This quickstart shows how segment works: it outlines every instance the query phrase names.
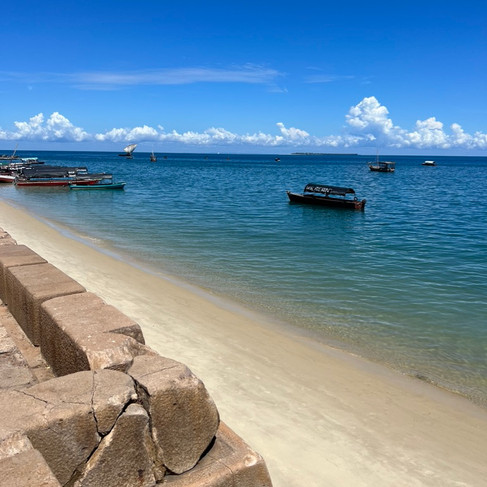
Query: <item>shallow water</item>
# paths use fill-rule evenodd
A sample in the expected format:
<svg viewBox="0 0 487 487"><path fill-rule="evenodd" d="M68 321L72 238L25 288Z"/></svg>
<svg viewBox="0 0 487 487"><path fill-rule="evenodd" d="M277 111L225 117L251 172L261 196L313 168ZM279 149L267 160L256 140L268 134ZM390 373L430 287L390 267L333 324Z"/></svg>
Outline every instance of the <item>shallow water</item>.
<svg viewBox="0 0 487 487"><path fill-rule="evenodd" d="M487 404L487 239L486 208L482 199L487 176L487 158L435 157L395 157L396 173L371 173L365 156L280 156L280 163L269 155L169 154L150 164L148 154L136 153L132 162L113 153L47 152L35 154L50 164L85 165L92 172L106 171L127 182L125 191L70 191L65 189L21 188L9 185L0 186L0 197L43 217L67 226L93 244L113 251L146 267L167 272L291 324L312 335L470 397L477 402ZM285 190L301 191L310 181L355 188L358 197L367 199L366 211L360 212L289 204ZM424 167L420 162L434 158L438 166Z"/></svg>

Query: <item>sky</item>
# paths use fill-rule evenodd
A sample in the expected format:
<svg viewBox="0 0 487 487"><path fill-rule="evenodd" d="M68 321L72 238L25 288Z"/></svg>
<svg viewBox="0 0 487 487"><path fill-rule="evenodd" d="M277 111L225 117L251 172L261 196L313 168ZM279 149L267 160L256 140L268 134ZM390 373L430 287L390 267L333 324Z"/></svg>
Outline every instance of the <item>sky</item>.
<svg viewBox="0 0 487 487"><path fill-rule="evenodd" d="M21 150L71 150L116 151L131 143L137 143L140 151L170 152L285 153L297 152L391 154L487 155L487 2L479 0L457 2L432 0L386 1L261 1L71 0L45 2L19 0L3 3L0 9L0 153Z"/></svg>

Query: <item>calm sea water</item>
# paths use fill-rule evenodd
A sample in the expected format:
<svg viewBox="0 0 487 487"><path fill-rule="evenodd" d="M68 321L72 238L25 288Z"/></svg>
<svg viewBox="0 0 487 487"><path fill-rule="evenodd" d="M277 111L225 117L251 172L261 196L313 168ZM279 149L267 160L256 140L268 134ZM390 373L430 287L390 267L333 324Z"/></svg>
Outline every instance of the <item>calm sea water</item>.
<svg viewBox="0 0 487 487"><path fill-rule="evenodd" d="M281 156L261 155L159 154L158 163L150 163L148 154L136 153L130 162L112 153L67 152L40 152L35 155L50 164L85 165L92 172L106 171L127 182L125 191L73 191L62 189L0 187L0 197L37 215L65 225L95 245L157 271L165 271L290 324L308 334L462 394L487 406L487 207L484 201L484 190L487 185L487 157L396 157L396 173L375 173L368 171L366 156ZM359 197L368 199L365 212L302 206L288 203L285 189L300 191L310 182L354 187ZM423 167L422 161L435 158L437 167Z"/></svg>

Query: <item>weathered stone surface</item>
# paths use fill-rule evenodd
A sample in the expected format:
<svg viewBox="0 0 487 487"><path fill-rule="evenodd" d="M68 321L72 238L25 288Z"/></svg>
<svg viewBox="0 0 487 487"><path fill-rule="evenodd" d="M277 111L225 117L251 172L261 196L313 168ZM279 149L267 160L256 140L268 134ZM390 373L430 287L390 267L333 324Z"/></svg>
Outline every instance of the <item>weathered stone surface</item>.
<svg viewBox="0 0 487 487"><path fill-rule="evenodd" d="M136 381L138 393L150 415L152 423L152 432L154 440L164 464L171 472L182 473L192 468L209 445L216 434L219 422L219 415L216 407L202 382L184 365L169 359L158 356L140 356L135 358L132 366L128 372Z"/></svg>
<svg viewBox="0 0 487 487"><path fill-rule="evenodd" d="M94 412L97 424L98 431L101 435L105 435L110 431L123 410L129 402L137 399L134 382L130 376L115 371L107 370L102 371L94 371L94 382L92 402Z"/></svg>
<svg viewBox="0 0 487 487"><path fill-rule="evenodd" d="M18 432L9 432L4 429L0 430L0 460L16 455L25 451L33 448L30 441L24 432L16 431ZM1 424L0 428L2 428Z"/></svg>
<svg viewBox="0 0 487 487"><path fill-rule="evenodd" d="M1 236L3 237L0 237L0 246L11 245L15 245L17 244L16 240L9 236L4 236L6 237Z"/></svg>
<svg viewBox="0 0 487 487"><path fill-rule="evenodd" d="M102 368L108 368L125 371L135 356L150 352L144 346L144 338L139 325L115 308L109 305L92 293L81 293L55 298L42 303L40 310L40 327L42 331L40 338L40 345L44 357L51 366L57 375L64 375L78 371Z"/></svg>
<svg viewBox="0 0 487 487"><path fill-rule="evenodd" d="M96 295L90 292L69 295L55 298L43 303L42 307L45 312L45 317L57 323L60 328L68 329L71 335L80 337L93 335L100 333L117 333L132 337L141 344L145 343L142 331L139 325L130 318L112 306L108 304Z"/></svg>
<svg viewBox="0 0 487 487"><path fill-rule="evenodd" d="M155 485L156 479L153 473L152 457L154 450L149 430L149 417L142 406L135 404L130 404L127 409L118 419L113 429L102 441L87 463L86 467L78 480L74 483L75 487L131 487L136 486L147 487Z"/></svg>
<svg viewBox="0 0 487 487"><path fill-rule="evenodd" d="M41 355L39 347L35 348L5 306L0 306L0 336L7 336L14 343L16 348L15 353L16 358L12 365L19 366L28 368L36 382L42 382L54 377L52 372ZM0 364L2 361L2 356L0 351ZM2 388L2 383L0 379L0 388ZM0 337L0 341L3 339Z"/></svg>
<svg viewBox="0 0 487 487"><path fill-rule="evenodd" d="M31 341L35 345L39 345L41 332L39 312L40 306L44 301L60 296L85 292L85 288L57 268L47 263L6 268L5 272L6 282L6 298L10 311Z"/></svg>
<svg viewBox="0 0 487 487"><path fill-rule="evenodd" d="M86 462L101 440L100 433L104 433L135 396L133 381L125 374L113 371L88 371L53 379L20 391L8 391L0 396L0 409L3 413L0 417L0 459L25 450L25 437L29 438L34 448L40 451L58 480L63 484L69 481L79 466ZM103 432L98 430L98 420L101 424Z"/></svg>
<svg viewBox="0 0 487 487"><path fill-rule="evenodd" d="M24 245L0 245L0 298L8 304L6 288L6 284L5 273L6 269L10 267L46 263L46 260ZM0 242L7 242L9 238L5 237L6 238L0 238Z"/></svg>
<svg viewBox="0 0 487 487"><path fill-rule="evenodd" d="M165 485L174 487L272 487L272 482L263 458L255 452L237 435L221 421L213 446L193 469L181 475L170 475L165 478Z"/></svg>
<svg viewBox="0 0 487 487"><path fill-rule="evenodd" d="M0 460L0 487L62 487L56 478L39 451L32 448L21 453Z"/></svg>
<svg viewBox="0 0 487 487"><path fill-rule="evenodd" d="M100 441L91 404L93 381L92 372L77 373L67 377L56 378L30 388L25 392L45 402L46 409L36 425L32 425L27 432L28 436L34 447L39 450L61 484L65 484L72 476L79 464L84 463Z"/></svg>
<svg viewBox="0 0 487 487"><path fill-rule="evenodd" d="M28 430L41 422L46 406L44 402L33 397L24 392L20 392L15 390L6 390L0 394L0 425L0 458L22 450L23 435L27 435Z"/></svg>

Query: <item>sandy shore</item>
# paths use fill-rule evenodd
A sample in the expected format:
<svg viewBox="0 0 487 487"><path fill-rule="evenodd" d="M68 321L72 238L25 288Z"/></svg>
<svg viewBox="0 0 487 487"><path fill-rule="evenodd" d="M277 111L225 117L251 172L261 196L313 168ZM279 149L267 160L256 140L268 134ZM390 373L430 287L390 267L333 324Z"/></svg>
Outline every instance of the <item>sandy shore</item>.
<svg viewBox="0 0 487 487"><path fill-rule="evenodd" d="M170 280L144 272L61 233L26 213L0 202L0 226L19 242L28 246L93 292L136 320L143 329L147 344L163 355L184 362L205 383L217 405L223 420L265 458L275 487L372 486L487 486L487 411L458 396L332 348L320 345L281 329L259 316L243 312Z"/></svg>

